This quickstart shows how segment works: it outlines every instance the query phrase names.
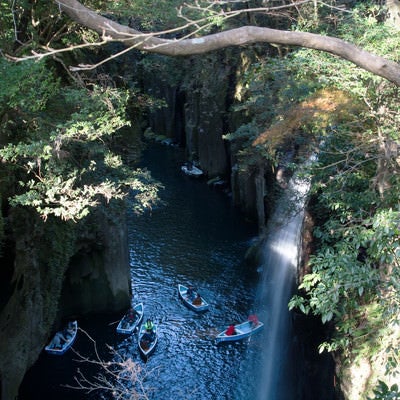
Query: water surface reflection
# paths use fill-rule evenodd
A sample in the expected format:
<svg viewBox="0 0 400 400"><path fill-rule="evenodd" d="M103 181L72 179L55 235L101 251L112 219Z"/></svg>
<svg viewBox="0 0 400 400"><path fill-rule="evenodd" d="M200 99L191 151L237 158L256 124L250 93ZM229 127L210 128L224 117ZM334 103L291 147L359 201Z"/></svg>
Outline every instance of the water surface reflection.
<svg viewBox="0 0 400 400"><path fill-rule="evenodd" d="M195 181L183 175L179 168L183 159L179 150L152 147L151 152L145 154L144 163L150 170L153 176L165 185L161 195L168 205L156 208L149 214L138 217L133 215L129 216L129 232L130 254L134 301L143 301L145 305L145 314L153 319L159 326L160 339L156 351L147 362L147 367L154 371L156 378L148 383L152 399L233 399L244 356L250 347L260 348L262 341L254 337L248 342L216 346L214 339L217 332L233 321L241 321L252 311L258 278L257 273L244 264L244 256L255 233L255 226L246 224L241 216L230 204L230 200L226 195L208 188L203 181ZM199 288L201 294L210 304L210 310L203 314L197 314L185 307L178 297L177 283L191 283ZM129 338L120 343L119 350L130 351L127 344L136 338ZM137 362L142 362L135 348L131 355ZM253 383L248 382L249 396L250 400Z"/></svg>
<svg viewBox="0 0 400 400"><path fill-rule="evenodd" d="M144 154L143 163L165 187L160 196L166 203L141 216L129 215L129 240L133 302L144 302L145 317L151 317L159 326L159 342L155 351L146 364L139 355L136 335L125 337L116 333L115 328L120 315L98 315L79 318L79 325L96 341L98 350L104 360L110 359L105 345L110 345L123 355L132 358L150 373L144 384L150 399L249 400L255 398L257 382L251 374L247 380L239 379L248 370L249 362L254 366L259 362L266 332L243 343L215 345L214 336L229 323L241 321L254 311L254 301L257 294L258 273L244 264L244 257L250 242L256 236L256 227L245 222L239 211L233 208L227 195L208 187L204 181L190 179L181 172L180 167L184 160L182 150L153 145ZM72 400L110 398L99 392L88 393L65 388L64 384L74 384L73 378L78 368L89 378L98 371L94 366L76 363L77 356L71 351L60 357L53 357L43 353L36 364L28 373L20 393L20 400L54 399L61 400ZM210 304L210 310L199 315L185 307L178 297L177 283L192 283L198 287L202 295ZM95 357L95 350L90 339L80 332L73 348L88 358Z"/></svg>

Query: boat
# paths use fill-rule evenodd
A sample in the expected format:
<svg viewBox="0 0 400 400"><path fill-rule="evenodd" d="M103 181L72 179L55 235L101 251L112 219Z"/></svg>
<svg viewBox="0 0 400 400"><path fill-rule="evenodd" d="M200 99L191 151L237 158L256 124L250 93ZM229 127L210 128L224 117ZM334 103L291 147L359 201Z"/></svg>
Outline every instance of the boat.
<svg viewBox="0 0 400 400"><path fill-rule="evenodd" d="M77 321L70 321L66 327L62 331L58 331L54 336L50 342L45 348L45 351L50 354L57 355L62 355L71 347L75 340L77 335L78 326Z"/></svg>
<svg viewBox="0 0 400 400"><path fill-rule="evenodd" d="M221 342L236 341L244 339L262 330L264 325L261 321L257 321L248 320L244 322L236 325L234 325L234 333L230 335L226 333L227 329L223 331L216 336L216 342L219 343Z"/></svg>
<svg viewBox="0 0 400 400"><path fill-rule="evenodd" d="M132 334L143 319L144 312L144 308L143 303L138 303L132 308L135 312L131 316L131 310L128 311L120 321L116 329L118 333L123 334L128 334L126 335Z"/></svg>
<svg viewBox="0 0 400 400"><path fill-rule="evenodd" d="M209 305L199 294L196 290L193 291L193 295L191 296L188 295L188 289L190 288L181 284L178 284L178 292L180 297L183 301L186 306L193 310L197 312L203 312L208 310L209 309ZM197 295L199 295L199 300L200 298L199 304L193 304L193 302Z"/></svg>
<svg viewBox="0 0 400 400"><path fill-rule="evenodd" d="M203 175L204 174L202 170L194 165L193 163L185 163L185 164L181 166L181 169L186 175L194 177L199 177Z"/></svg>
<svg viewBox="0 0 400 400"><path fill-rule="evenodd" d="M146 324L142 324L138 335L138 346L141 354L146 358L151 355L155 348L158 341L158 336L157 327L154 323L153 326L153 330L149 334L146 329Z"/></svg>

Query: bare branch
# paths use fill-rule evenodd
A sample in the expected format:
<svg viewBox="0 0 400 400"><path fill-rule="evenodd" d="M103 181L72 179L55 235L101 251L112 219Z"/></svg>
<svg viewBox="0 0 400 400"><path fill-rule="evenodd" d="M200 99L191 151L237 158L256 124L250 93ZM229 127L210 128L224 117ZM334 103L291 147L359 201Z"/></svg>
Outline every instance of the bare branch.
<svg viewBox="0 0 400 400"><path fill-rule="evenodd" d="M130 357L126 357L117 352L113 347L107 346L112 361L103 360L100 356L95 340L83 329L79 328L92 343L95 354L94 358L85 357L72 348L73 352L79 357L75 361L84 364L89 364L93 366L98 367L100 371L96 376L90 378L78 367L76 376L74 376L75 385L64 385L64 387L77 390L82 390L87 393L91 393L97 391L111 393L114 399L127 400L148 400L148 390L144 387L143 383L154 371L147 371L139 364L134 362Z"/></svg>
<svg viewBox="0 0 400 400"><path fill-rule="evenodd" d="M130 51L136 47L138 46L131 46L131 47L116 53L111 56L104 59L98 63L96 64L80 64L76 67L71 66L70 68L69 66L70 71L74 72L82 70L92 70L106 63L111 60L116 58Z"/></svg>
<svg viewBox="0 0 400 400"><path fill-rule="evenodd" d="M18 34L17 25L15 14L15 1L17 0L13 0L11 8L13 20L14 30L14 34L16 42L21 43L18 38Z"/></svg>
<svg viewBox="0 0 400 400"><path fill-rule="evenodd" d="M181 56L197 54L201 54L231 46L240 46L257 43L271 43L304 47L327 52L345 59L366 70L384 78L400 86L400 65L395 62L365 51L352 44L339 39L305 32L287 31L251 26L247 26L197 38L181 40L171 40L150 36L144 42L141 38L142 43L138 43L138 39L126 40L129 35L137 35L141 32L107 19L86 8L76 0L65 0L60 6L71 18L89 28L100 32L104 31L118 41L122 39L127 46L137 45L137 49L172 56Z"/></svg>
<svg viewBox="0 0 400 400"><path fill-rule="evenodd" d="M31 56L21 58L7 57L15 61L20 61L31 58L39 59L58 52L71 51L77 48L103 45L111 41L118 41L123 43L129 50L134 49L171 56L184 56L202 54L232 46L243 46L258 43L267 43L275 45L298 46L325 52L332 54L348 61L363 69L388 80L400 87L400 65L396 62L366 51L350 43L340 39L306 32L288 31L252 26L246 26L200 37L192 37L208 28L213 23L208 16L195 22L185 18L188 22L184 25L167 31L146 34L106 18L85 7L78 0L54 0L58 6L76 22L99 33L103 39L95 44L85 44L60 50L48 49L47 53L41 54L36 53ZM268 12L309 3L316 0L302 0L286 5L276 7L247 9L224 12L218 15L225 19L231 18L240 14L254 12ZM185 30L190 27L196 27L195 31L180 39L164 39L159 36ZM96 66L78 66L77 69L92 69ZM223 4L217 1L210 4L214 5ZM105 61L116 58L112 56Z"/></svg>

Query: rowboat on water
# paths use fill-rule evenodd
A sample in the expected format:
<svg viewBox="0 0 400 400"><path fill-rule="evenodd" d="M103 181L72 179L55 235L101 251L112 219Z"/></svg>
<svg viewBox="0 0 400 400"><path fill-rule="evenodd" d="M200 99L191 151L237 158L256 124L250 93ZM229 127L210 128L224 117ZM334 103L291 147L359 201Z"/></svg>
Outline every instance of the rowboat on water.
<svg viewBox="0 0 400 400"><path fill-rule="evenodd" d="M148 330L146 323L141 325L138 336L138 346L141 354L146 358L152 354L155 349L158 339L157 326L152 323L152 328Z"/></svg>
<svg viewBox="0 0 400 400"><path fill-rule="evenodd" d="M222 342L235 341L241 340L247 338L256 333L262 330L264 325L263 323L257 320L253 321L252 320L248 320L244 322L233 326L232 332L228 332L231 330L228 328L221 332L216 336L216 342L218 343Z"/></svg>
<svg viewBox="0 0 400 400"><path fill-rule="evenodd" d="M183 165L182 164L181 169L186 175L194 177L198 177L203 176L204 173L203 172L200 168L196 167L193 163L187 163Z"/></svg>
<svg viewBox="0 0 400 400"><path fill-rule="evenodd" d="M62 330L57 332L52 339L49 344L45 347L45 351L50 354L57 355L62 355L71 347L75 340L77 335L78 326L77 321L70 321L66 327Z"/></svg>
<svg viewBox="0 0 400 400"><path fill-rule="evenodd" d="M197 312L201 312L205 311L209 309L209 304L205 301L203 297L200 296L199 292L194 289L190 287L185 286L181 284L178 284L178 292L180 297L183 301L186 306L193 310Z"/></svg>
<svg viewBox="0 0 400 400"><path fill-rule="evenodd" d="M137 303L133 308L128 311L120 321L116 329L118 333L125 334L132 334L143 319L144 311L144 307L143 303Z"/></svg>

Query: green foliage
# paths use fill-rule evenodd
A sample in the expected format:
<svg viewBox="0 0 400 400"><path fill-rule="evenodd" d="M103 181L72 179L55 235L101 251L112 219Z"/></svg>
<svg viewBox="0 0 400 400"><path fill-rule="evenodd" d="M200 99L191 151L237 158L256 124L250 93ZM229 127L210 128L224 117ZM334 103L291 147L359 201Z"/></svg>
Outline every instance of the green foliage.
<svg viewBox="0 0 400 400"><path fill-rule="evenodd" d="M321 349L350 351L360 335L359 328L361 319L366 318L368 324L375 326L364 334L380 336L383 328L397 319L400 312L400 299L397 293L400 282L398 267L400 259L399 223L400 217L397 199L392 203L394 197L390 194L392 190L398 190L399 182L392 181L394 186L388 190L389 195L382 197L377 191L371 190L371 182L374 178L376 171L375 161L378 156L378 149L371 145L371 142L362 138L356 140L348 131L337 130L325 139L324 144L320 149L318 160L312 167L313 184L312 189L316 196L312 206L314 214L320 217L314 232L318 250L310 259L311 273L305 276L299 288L306 296L295 296L289 304L290 308L298 307L301 311L321 316L322 322L335 321L337 335L331 343L325 343ZM367 309L369 304L377 304L379 318L372 318Z"/></svg>
<svg viewBox="0 0 400 400"><path fill-rule="evenodd" d="M235 131L225 135L225 139L230 141L238 156L239 168L244 171L256 167L267 160L273 168L279 164L280 153L285 140L285 134L289 133L290 140L298 141L300 137L294 138L288 129L283 135L272 135L270 141L264 145L255 146L254 142L262 133L269 126L275 121L283 120L285 111L298 100L304 98L313 88L303 86L303 82L298 82L293 79L292 64L285 60L272 58L264 61L251 64L244 70L242 79L236 84L241 90L237 96L238 100L233 106L232 112L241 116L246 122L239 126Z"/></svg>
<svg viewBox="0 0 400 400"><path fill-rule="evenodd" d="M104 1L92 0L87 3L88 7L102 12L117 19L123 23L129 24L139 30L156 32L161 30L165 30L173 28L177 25L184 23L177 16L177 9L182 4L182 0L139 0L133 1L129 0L115 1Z"/></svg>
<svg viewBox="0 0 400 400"><path fill-rule="evenodd" d="M12 10L10 6L10 2L5 0L0 0L0 27L1 25L0 34L0 43L2 51L7 51L10 45L13 41L13 35L14 33L12 27L12 20L13 22L12 14Z"/></svg>
<svg viewBox="0 0 400 400"><path fill-rule="evenodd" d="M328 53L317 52L309 49L301 49L292 53L293 61L298 66L298 77L308 77L314 79L316 84L336 87L342 90L348 91L362 98L368 90L370 95L375 91L375 87L382 82L382 79L340 58L332 56ZM382 22L382 8L375 5L369 6L365 3L358 4L336 29L333 35L361 47L366 50L395 61L400 60L400 46L398 38L398 32L394 27Z"/></svg>
<svg viewBox="0 0 400 400"><path fill-rule="evenodd" d="M0 69L2 78L0 82L0 103L10 108L17 108L32 113L44 110L50 97L54 96L59 89L59 80L55 79L44 63L27 62L23 64L11 64L3 59L0 62Z"/></svg>
<svg viewBox="0 0 400 400"><path fill-rule="evenodd" d="M368 397L368 400L400 400L400 392L399 388L397 384L392 385L389 389L385 382L381 381L379 381L377 386L376 387L373 391L374 395L374 397Z"/></svg>
<svg viewBox="0 0 400 400"><path fill-rule="evenodd" d="M311 273L305 276L299 288L299 293L290 300L289 307L319 316L324 324L335 327L329 340L320 345L320 351L337 351L349 359L364 357L372 359L388 347L388 371L396 371L400 365L395 355L396 343L392 328L400 319L400 247L399 236L400 206L398 196L400 189L398 151L400 125L399 90L381 79L329 54L305 49L297 49L280 58L252 64L248 68L241 84L240 100L233 110L247 117L247 122L224 138L231 141L240 161L239 168L248 169L261 163L276 165L286 142L276 140L279 134L286 137L295 125L295 141L305 151L306 143L318 142L318 159L305 173L312 181L310 210L315 219L314 238L314 252L310 259ZM383 22L382 9L361 5L352 13L341 14L334 35L355 43L373 52L398 61L400 57L400 49L397 32ZM337 91L346 94L348 101L328 104L328 97L319 96L320 113L313 118L304 118L308 111L301 104L318 105L317 93ZM322 34L334 28L328 21L323 25L316 24L310 17L308 30ZM303 117L302 124L292 124L296 108ZM345 105L343 113L337 113L339 104ZM322 16L323 10L318 8L318 15ZM256 137L264 137L262 142Z"/></svg>
<svg viewBox="0 0 400 400"><path fill-rule="evenodd" d="M69 45L77 42L77 38L75 29L83 31L70 21L66 22L56 3L43 0L32 2L28 0L21 0L17 1L10 1L2 3L0 20L1 24L0 45L3 52L7 54L15 55L32 54L31 51L37 51L39 47L43 46L48 47L61 47L61 45Z"/></svg>
<svg viewBox="0 0 400 400"><path fill-rule="evenodd" d="M93 85L90 90L65 87L59 91L59 82L54 78L51 70L47 69L44 64L11 64L2 62L2 69L6 72L7 82L0 87L0 101L7 116L16 115L17 118L6 117L2 129L11 138L0 151L0 157L8 168L18 167L18 186L15 193L10 199L10 205L32 207L44 218L53 215L65 220L77 220L87 216L91 209L114 198L121 199L127 195L129 188L134 189L139 203L135 207L150 206L155 199L158 186L151 182L147 174L140 171L130 171L123 163L121 158L110 150L117 139L121 128L130 124L125 117L125 108L130 96L129 92ZM34 81L30 76L28 71L38 72L40 79L36 76Z"/></svg>
<svg viewBox="0 0 400 400"><path fill-rule="evenodd" d="M385 23L384 16L386 10L378 5L366 2L358 4L352 11L350 20L345 24L338 26L338 33L344 40L348 40L368 51L372 51L375 53L393 60L398 60L399 54L398 31L395 27L389 24Z"/></svg>

